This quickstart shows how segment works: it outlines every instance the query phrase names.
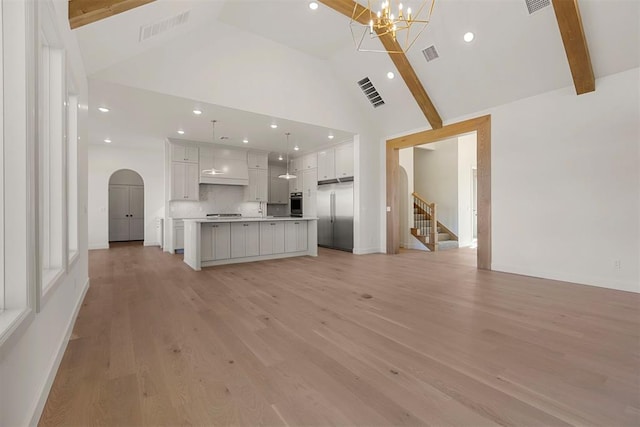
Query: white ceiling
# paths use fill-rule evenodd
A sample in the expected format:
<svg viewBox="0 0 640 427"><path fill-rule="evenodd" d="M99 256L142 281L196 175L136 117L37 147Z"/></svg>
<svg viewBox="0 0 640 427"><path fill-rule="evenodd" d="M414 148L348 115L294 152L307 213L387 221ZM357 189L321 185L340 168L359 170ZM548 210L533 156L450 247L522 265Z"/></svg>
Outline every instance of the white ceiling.
<svg viewBox="0 0 640 427"><path fill-rule="evenodd" d="M352 41L348 18L322 5L316 12L309 10L306 0L158 0L152 3L81 28L77 32L86 67L90 75L152 50L161 51L168 41L180 41L183 58L200 54L191 46L189 36L204 26L229 25L300 51L323 61L333 69L337 81L317 82L326 85L339 83L346 88L345 97L359 107L365 116L387 136L429 126L401 79L387 80L385 74L394 68L387 54L357 52ZM437 0L432 21L407 56L446 124L465 115L573 84L552 6L529 15L524 0ZM578 0L596 78L640 66L640 0ZM139 27L180 13L191 9L189 23L143 43L138 43ZM373 110L354 83L366 76L370 77L386 101L386 106ZM154 124L144 118L139 122L147 124L143 131L153 131L155 135L174 131L175 124L188 118L166 116L161 123ZM432 44L437 47L441 58L427 64L420 50ZM187 100L165 98L162 102L176 102L162 114L181 111ZM116 91L129 100L142 95L130 89ZM473 31L477 37L471 44L464 43L461 36L467 31ZM130 116L143 113L131 109L130 102L121 107ZM241 123L242 112L234 110L237 117L228 121ZM206 129L197 129L198 139L206 139ZM232 52L235 46L231 38L225 45ZM99 85L91 84L95 96L100 93ZM202 81L203 88L211 82Z"/></svg>
<svg viewBox="0 0 640 427"><path fill-rule="evenodd" d="M113 146L124 146L143 147L148 143L156 144L161 143L168 137L201 142L223 144L229 146L273 152L275 158L286 150L286 139L285 132L291 132L289 148L291 154L302 154L330 144L351 140L353 135L347 132L306 124L194 101L187 99L119 85L112 83L93 80L90 83L89 136L91 144L105 144L104 139L110 139ZM100 105L111 109L106 114L97 110ZM204 112L198 116L193 113L194 107ZM300 147L299 153L294 153L293 148L296 144ZM213 128L211 120L216 120L214 141ZM274 122L279 128L273 129L269 126ZM248 138L249 144L242 143L243 138ZM183 135L178 134L177 130L185 130ZM328 138L329 134L334 135L333 139Z"/></svg>

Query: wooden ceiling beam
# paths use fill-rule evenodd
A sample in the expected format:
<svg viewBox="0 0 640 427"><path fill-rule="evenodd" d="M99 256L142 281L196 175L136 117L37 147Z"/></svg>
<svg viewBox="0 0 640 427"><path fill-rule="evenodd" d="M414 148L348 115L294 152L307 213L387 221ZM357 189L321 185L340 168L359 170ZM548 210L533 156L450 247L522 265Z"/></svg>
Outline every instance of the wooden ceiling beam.
<svg viewBox="0 0 640 427"><path fill-rule="evenodd" d="M68 16L71 29L77 28L126 11L151 2L156 0L69 0L69 12Z"/></svg>
<svg viewBox="0 0 640 427"><path fill-rule="evenodd" d="M442 120L434 105L404 53L389 53L390 57L421 110L433 129L438 129L443 127ZM357 8L355 15L358 19L358 22L364 25L368 24L369 13L368 9L352 0L318 0L323 4L348 17L351 19L354 14L354 8ZM385 49L389 52L393 51L397 52L402 50L397 41L393 39L390 34L386 34L379 37Z"/></svg>
<svg viewBox="0 0 640 427"><path fill-rule="evenodd" d="M583 27L577 0L552 0L553 6L571 71L576 91L578 95L595 91L595 79L589 52Z"/></svg>

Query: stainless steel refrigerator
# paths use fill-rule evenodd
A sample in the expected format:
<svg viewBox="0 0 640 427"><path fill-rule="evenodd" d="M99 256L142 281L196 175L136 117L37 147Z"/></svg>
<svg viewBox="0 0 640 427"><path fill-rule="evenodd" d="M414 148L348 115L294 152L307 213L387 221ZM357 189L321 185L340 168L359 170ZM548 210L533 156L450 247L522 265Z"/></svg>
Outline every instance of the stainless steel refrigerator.
<svg viewBox="0 0 640 427"><path fill-rule="evenodd" d="M337 180L319 181L318 186L317 208L318 222L318 244L319 246L353 252L353 218L354 212L353 189L353 178L340 182Z"/></svg>

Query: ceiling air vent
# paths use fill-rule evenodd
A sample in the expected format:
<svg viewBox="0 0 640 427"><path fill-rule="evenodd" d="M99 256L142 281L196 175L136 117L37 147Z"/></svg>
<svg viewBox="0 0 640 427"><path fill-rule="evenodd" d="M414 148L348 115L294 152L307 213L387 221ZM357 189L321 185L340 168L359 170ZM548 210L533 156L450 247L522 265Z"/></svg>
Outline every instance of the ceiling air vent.
<svg viewBox="0 0 640 427"><path fill-rule="evenodd" d="M191 11L187 11L180 14L163 20L155 23L140 27L139 40L141 42L149 39L174 28L181 25L185 24L188 20L190 12Z"/></svg>
<svg viewBox="0 0 640 427"><path fill-rule="evenodd" d="M528 10L529 14L531 14L541 9L550 5L550 0L525 0Z"/></svg>
<svg viewBox="0 0 640 427"><path fill-rule="evenodd" d="M369 78L365 76L365 78L357 82L359 86L374 108L376 108L385 104L377 90L373 85Z"/></svg>
<svg viewBox="0 0 640 427"><path fill-rule="evenodd" d="M422 51L423 55L424 55L427 62L433 61L439 57L439 55L434 45L432 45L423 50Z"/></svg>

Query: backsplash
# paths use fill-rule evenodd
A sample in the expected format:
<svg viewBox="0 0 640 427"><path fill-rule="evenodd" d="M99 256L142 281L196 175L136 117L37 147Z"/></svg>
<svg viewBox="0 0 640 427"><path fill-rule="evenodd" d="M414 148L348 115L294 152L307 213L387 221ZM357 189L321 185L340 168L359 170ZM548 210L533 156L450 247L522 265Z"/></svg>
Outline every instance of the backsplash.
<svg viewBox="0 0 640 427"><path fill-rule="evenodd" d="M204 217L209 213L239 213L245 216L249 216L256 217L261 216L260 209L260 203L254 202L248 202L244 200L244 186L214 185L199 185L200 199L198 202L192 201L171 201L169 217L176 218L200 218Z"/></svg>

